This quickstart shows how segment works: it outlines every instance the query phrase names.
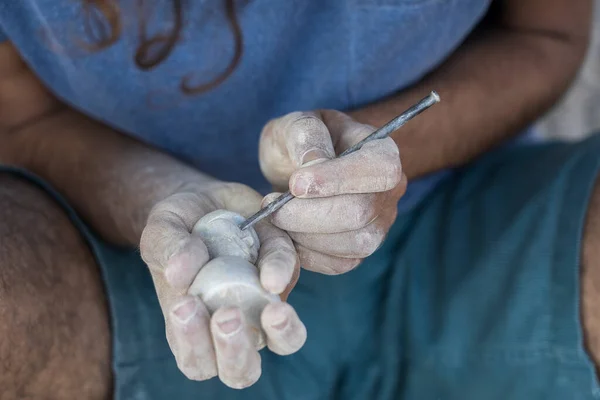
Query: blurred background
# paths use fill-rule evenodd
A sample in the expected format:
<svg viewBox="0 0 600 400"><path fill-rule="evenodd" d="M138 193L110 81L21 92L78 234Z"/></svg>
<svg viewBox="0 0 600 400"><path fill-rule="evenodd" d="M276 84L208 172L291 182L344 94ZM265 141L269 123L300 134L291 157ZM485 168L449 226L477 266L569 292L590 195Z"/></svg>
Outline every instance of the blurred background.
<svg viewBox="0 0 600 400"><path fill-rule="evenodd" d="M572 140L582 139L595 131L600 133L600 0L595 0L594 29L592 41L585 64L572 88L555 108L539 122L539 130L545 136L551 138L562 138Z"/></svg>

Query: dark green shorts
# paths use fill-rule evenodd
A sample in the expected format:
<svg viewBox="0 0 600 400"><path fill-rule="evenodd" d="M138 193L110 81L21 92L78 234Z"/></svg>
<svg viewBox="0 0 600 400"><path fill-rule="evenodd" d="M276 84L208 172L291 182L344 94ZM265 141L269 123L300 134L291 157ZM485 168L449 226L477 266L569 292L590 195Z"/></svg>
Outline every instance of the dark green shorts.
<svg viewBox="0 0 600 400"><path fill-rule="evenodd" d="M525 146L492 152L447 178L425 201L409 212L400 214L384 245L353 272L340 276L324 276L304 271L290 299L308 328L308 342L298 354L282 358L263 350L263 375L257 385L241 391L227 388L216 379L205 382L190 382L178 371L165 339L164 324L149 275L137 251L118 249L100 241L47 185L24 172L14 171L46 188L63 204L91 245L104 276L111 311L114 342L115 393L117 399L213 399L218 400L251 399L271 400L298 399L418 400L513 399L575 400L599 398L600 391L592 363L584 350L579 308L579 267L583 225L589 197L600 167L600 135L581 143Z"/></svg>

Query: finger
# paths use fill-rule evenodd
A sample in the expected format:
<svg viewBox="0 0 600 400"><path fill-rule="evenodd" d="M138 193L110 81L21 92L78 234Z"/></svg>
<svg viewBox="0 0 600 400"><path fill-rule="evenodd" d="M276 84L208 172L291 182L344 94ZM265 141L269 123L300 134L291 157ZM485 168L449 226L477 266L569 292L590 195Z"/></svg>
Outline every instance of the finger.
<svg viewBox="0 0 600 400"><path fill-rule="evenodd" d="M320 111L320 115L328 128L334 144L335 150L338 155L353 145L359 142L368 136L376 130L376 128L370 125L359 123L347 114L336 110L325 109Z"/></svg>
<svg viewBox="0 0 600 400"><path fill-rule="evenodd" d="M210 332L210 314L198 297L186 295L181 297L171 309L167 325L167 337L179 369L187 378L200 381L209 379L217 375L216 357Z"/></svg>
<svg viewBox="0 0 600 400"><path fill-rule="evenodd" d="M201 216L210 211L215 207L196 195L189 193L182 193L171 197L167 200L158 204L151 212L141 238L140 245L141 256L153 273L165 273L168 280L174 287L185 288L190 284L200 268L208 261L208 252L201 239L190 235L193 225Z"/></svg>
<svg viewBox="0 0 600 400"><path fill-rule="evenodd" d="M333 256L345 258L366 258L375 252L383 242L387 234L397 215L397 205L394 203L388 205L376 219L366 226L357 230L333 234L314 234L290 232L291 238L297 243L308 249Z"/></svg>
<svg viewBox="0 0 600 400"><path fill-rule="evenodd" d="M283 207L271 215L270 221L274 225L288 232L325 233L337 233L359 229L367 225L377 217L390 192L375 194L355 194L343 195L326 198L304 199L294 199L290 201ZM266 196L263 201L265 205L277 198L277 193Z"/></svg>
<svg viewBox="0 0 600 400"><path fill-rule="evenodd" d="M200 239L189 234L193 225L200 217L215 207L208 202L192 193L182 193L173 196L157 205L151 212L141 238L140 248L144 261L148 264L165 320L167 338L181 371L191 379L208 379L216 374L216 357L212 348L212 339L210 335L208 313L205 307L197 297L184 295L200 267L208 260L208 251Z"/></svg>
<svg viewBox="0 0 600 400"><path fill-rule="evenodd" d="M177 252L168 260L165 272L165 277L167 281L173 288L186 289L190 286L199 271L209 260L209 254L205 244L200 237L191 235L181 250Z"/></svg>
<svg viewBox="0 0 600 400"><path fill-rule="evenodd" d="M384 192L392 189L399 184L402 178L402 170L398 148L394 141L390 138L385 138L366 143L361 149L351 154L316 165L307 166L293 173L290 179L290 190L294 196L301 198L328 197L342 194Z"/></svg>
<svg viewBox="0 0 600 400"><path fill-rule="evenodd" d="M328 275L337 275L348 272L356 268L362 260L361 258L343 258L332 256L314 251L303 247L304 246L298 244L296 247L298 252L302 268L311 271Z"/></svg>
<svg viewBox="0 0 600 400"><path fill-rule="evenodd" d="M140 247L141 257L152 270L156 270L162 272L166 267L168 261L174 254L182 249L189 240L190 233L185 225L176 214L150 213L147 224L142 233L140 243Z"/></svg>
<svg viewBox="0 0 600 400"><path fill-rule="evenodd" d="M266 222L260 222L255 228L260 239L261 244L257 263L260 273L260 278L262 286L271 293L278 294L289 292L298 279L299 273L299 263L296 251L292 241L285 232Z"/></svg>
<svg viewBox="0 0 600 400"><path fill-rule="evenodd" d="M319 114L314 112L295 112L269 122L265 127L261 136L259 148L259 158L262 170L268 180L277 185L283 184L287 185L287 179L294 170L308 163L317 162L335 157L335 153L328 129L321 119Z"/></svg>
<svg viewBox="0 0 600 400"><path fill-rule="evenodd" d="M209 328L209 314L205 306L197 296L187 295L169 285L162 274L152 274L152 276L158 297L159 303L165 319L166 335L169 345L182 372L191 379L200 380L215 376L217 372L216 360Z"/></svg>
<svg viewBox="0 0 600 400"><path fill-rule="evenodd" d="M329 130L318 114L311 112L305 112L303 113L293 113L281 119L275 128L275 135L279 134L280 138L283 142L290 158L296 167L300 167L308 163L320 160L329 159L335 157L335 153Z"/></svg>
<svg viewBox="0 0 600 400"><path fill-rule="evenodd" d="M217 360L217 367L219 377L223 383L230 387L240 389L250 386L258 380L261 374L261 360L257 351L252 345L246 331L241 311L237 308L230 307L220 309L215 312L211 320L211 327Z"/></svg>
<svg viewBox="0 0 600 400"><path fill-rule="evenodd" d="M270 350L279 355L287 355L297 352L304 344L307 337L307 331L294 309L288 303L271 303L266 306L261 315L261 322L267 337L267 343Z"/></svg>

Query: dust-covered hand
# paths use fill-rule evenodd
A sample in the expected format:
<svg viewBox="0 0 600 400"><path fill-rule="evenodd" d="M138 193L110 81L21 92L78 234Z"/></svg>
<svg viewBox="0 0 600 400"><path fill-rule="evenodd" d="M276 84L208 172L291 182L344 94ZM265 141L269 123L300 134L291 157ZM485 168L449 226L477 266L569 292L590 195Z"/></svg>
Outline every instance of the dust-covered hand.
<svg viewBox="0 0 600 400"><path fill-rule="evenodd" d="M271 216L271 222L276 226L287 231L295 243L302 267L317 272L328 274L339 274L351 270L380 246L397 215L397 202L406 190L406 178L402 171L398 147L391 138L375 140L366 144L358 151L340 158L333 158L374 131L373 127L356 122L346 114L331 109L312 112L295 112L269 122L262 131L260 142L260 165L265 176L278 192L288 190L296 197ZM263 206L274 200L281 193L273 193L263 199Z"/></svg>
<svg viewBox="0 0 600 400"><path fill-rule="evenodd" d="M199 297L187 294L188 289L201 268L209 261L208 251L200 236L192 233L192 229L198 220L208 213L220 209L230 210L247 217L258 210L262 199L259 194L244 185L218 182L185 188L156 205L151 212L142 235L140 246L142 258L149 266L165 319L167 339L181 371L190 379L204 380L217 376L230 387L239 388L247 387L257 381L261 373L261 360L255 345L251 343L241 310L234 307L220 308L211 317L206 306ZM271 293L278 294L285 300L297 279L299 266L298 258L292 242L286 233L265 221L255 226L261 244L257 262L262 286ZM306 329L291 306L283 301L266 305L260 319L269 347L273 352L284 355L295 352L305 343Z"/></svg>

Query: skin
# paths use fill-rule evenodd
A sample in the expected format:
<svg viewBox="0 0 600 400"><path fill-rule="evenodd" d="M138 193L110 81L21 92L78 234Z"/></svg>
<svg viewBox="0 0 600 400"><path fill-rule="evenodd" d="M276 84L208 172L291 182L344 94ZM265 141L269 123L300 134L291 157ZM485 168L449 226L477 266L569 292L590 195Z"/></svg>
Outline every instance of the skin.
<svg viewBox="0 0 600 400"><path fill-rule="evenodd" d="M262 133L259 146L261 169L268 179L283 190L289 185L289 190L297 197L270 218L273 224L286 231L294 241L304 268L327 274L338 274L351 270L379 247L397 215L397 203L406 190L407 177L403 174L398 148L395 142L389 138L368 143L359 151L339 159L329 160L375 131L374 127L358 123L346 114L331 109L308 113L293 113L268 123ZM281 193L273 193L263 200L263 206L275 199Z"/></svg>
<svg viewBox="0 0 600 400"><path fill-rule="evenodd" d="M201 236L208 250L209 256L213 259L220 256L234 256L242 258L252 264L257 261L260 244L256 231L251 227L245 230L240 229L239 224L245 220L243 216L227 210L218 210L214 212L206 215L197 222L192 229L192 233Z"/></svg>
<svg viewBox="0 0 600 400"><path fill-rule="evenodd" d="M142 258L148 264L165 317L167 339L182 372L190 379L203 380L218 376L224 383L233 388L244 388L256 382L261 375L260 356L254 346L239 308L221 308L211 315L197 296L189 295L188 291L200 269L209 261L209 253L200 236L191 234L194 225L206 214L221 209L233 211L247 217L259 206L262 197L246 186L213 182L200 186L192 185L180 188L177 193L158 203L151 211L141 236L140 247ZM285 298L297 280L299 264L294 246L286 233L266 222L261 222L255 227L261 246L256 264L259 269L261 282L266 289ZM298 350L306 339L306 329L291 306L284 304L268 304L263 311L261 320L269 348L276 353L281 349L289 349L289 354Z"/></svg>
<svg viewBox="0 0 600 400"><path fill-rule="evenodd" d="M584 233L584 243L581 256L582 259L581 282L581 315L583 322L585 344L595 365L597 373L600 377L600 316L598 312L600 309L600 177L596 182L594 191L589 206Z"/></svg>
<svg viewBox="0 0 600 400"><path fill-rule="evenodd" d="M0 173L0 273L0 339L0 398L7 400L34 399L109 399L111 388L111 345L107 306L98 270L95 266L93 257L77 230L60 207L41 190L11 175Z"/></svg>
<svg viewBox="0 0 600 400"><path fill-rule="evenodd" d="M351 270L380 244L394 218L395 203L402 193L405 181L442 168L461 165L514 134L544 112L559 98L575 75L586 50L592 1L548 0L501 0L485 29L478 32L434 72L413 87L365 108L347 111L354 121L334 111L322 110L285 116L267 124L261 138L261 167L279 192L287 186L298 196L262 227L261 243L273 243L259 254L261 282L269 291L289 293L298 277L298 260L309 269L331 275ZM221 207L247 215L259 207L262 200L254 191L242 185L219 182L154 149L148 147L70 109L52 96L29 70L10 43L0 44L0 162L24 167L46 179L64 194L90 225L105 238L119 245L139 246L152 274L176 359L183 372L192 379L205 379L216 375L232 387L244 387L256 381L260 372L260 361L243 332L239 309L221 309L209 319L200 301L184 294L198 268L207 260L206 248L189 235L192 225L206 213ZM11 236L28 245L27 254L3 238L0 242L0 277L0 312L4 312L2 360L27 360L27 365L38 369L13 371L10 363L0 364L0 398L44 397L63 398L107 398L112 381L106 370L110 355L86 343L109 343L107 320L104 297L100 291L96 267L70 224L51 224L56 236L72 235L68 248L33 234L25 221L36 221L42 229L46 220L35 219L37 209L59 220L62 213L39 192L4 177L0 200L12 199L11 212L1 217ZM600 208L595 200L589 211L584 241L582 313L587 345L596 363L600 358L600 321L598 317L600 257L596 254L600 238ZM369 130L388 121L434 87L444 101L386 141L362 149L351 164L327 160ZM262 320L272 351L288 355L300 347L301 324L292 308L285 303L265 311ZM42 258L61 276L68 276L77 284L51 291L32 273ZM40 302L26 301L37 292L49 293L44 303L57 318L41 319ZM24 333L33 320L46 336L29 341ZM96 314L82 319L81 292ZM83 344L60 335L65 329L75 333ZM314 212L330 211L315 225ZM354 209L358 218L348 219L344 208ZM97 386L80 385L92 375ZM372 163L379 162L384 174L376 173ZM47 337L58 352L42 351L48 347ZM82 357L60 358L64 352ZM399 162L398 148L402 150L402 170ZM25 288L21 291L7 291L7 287ZM20 313L9 312L18 303Z"/></svg>

